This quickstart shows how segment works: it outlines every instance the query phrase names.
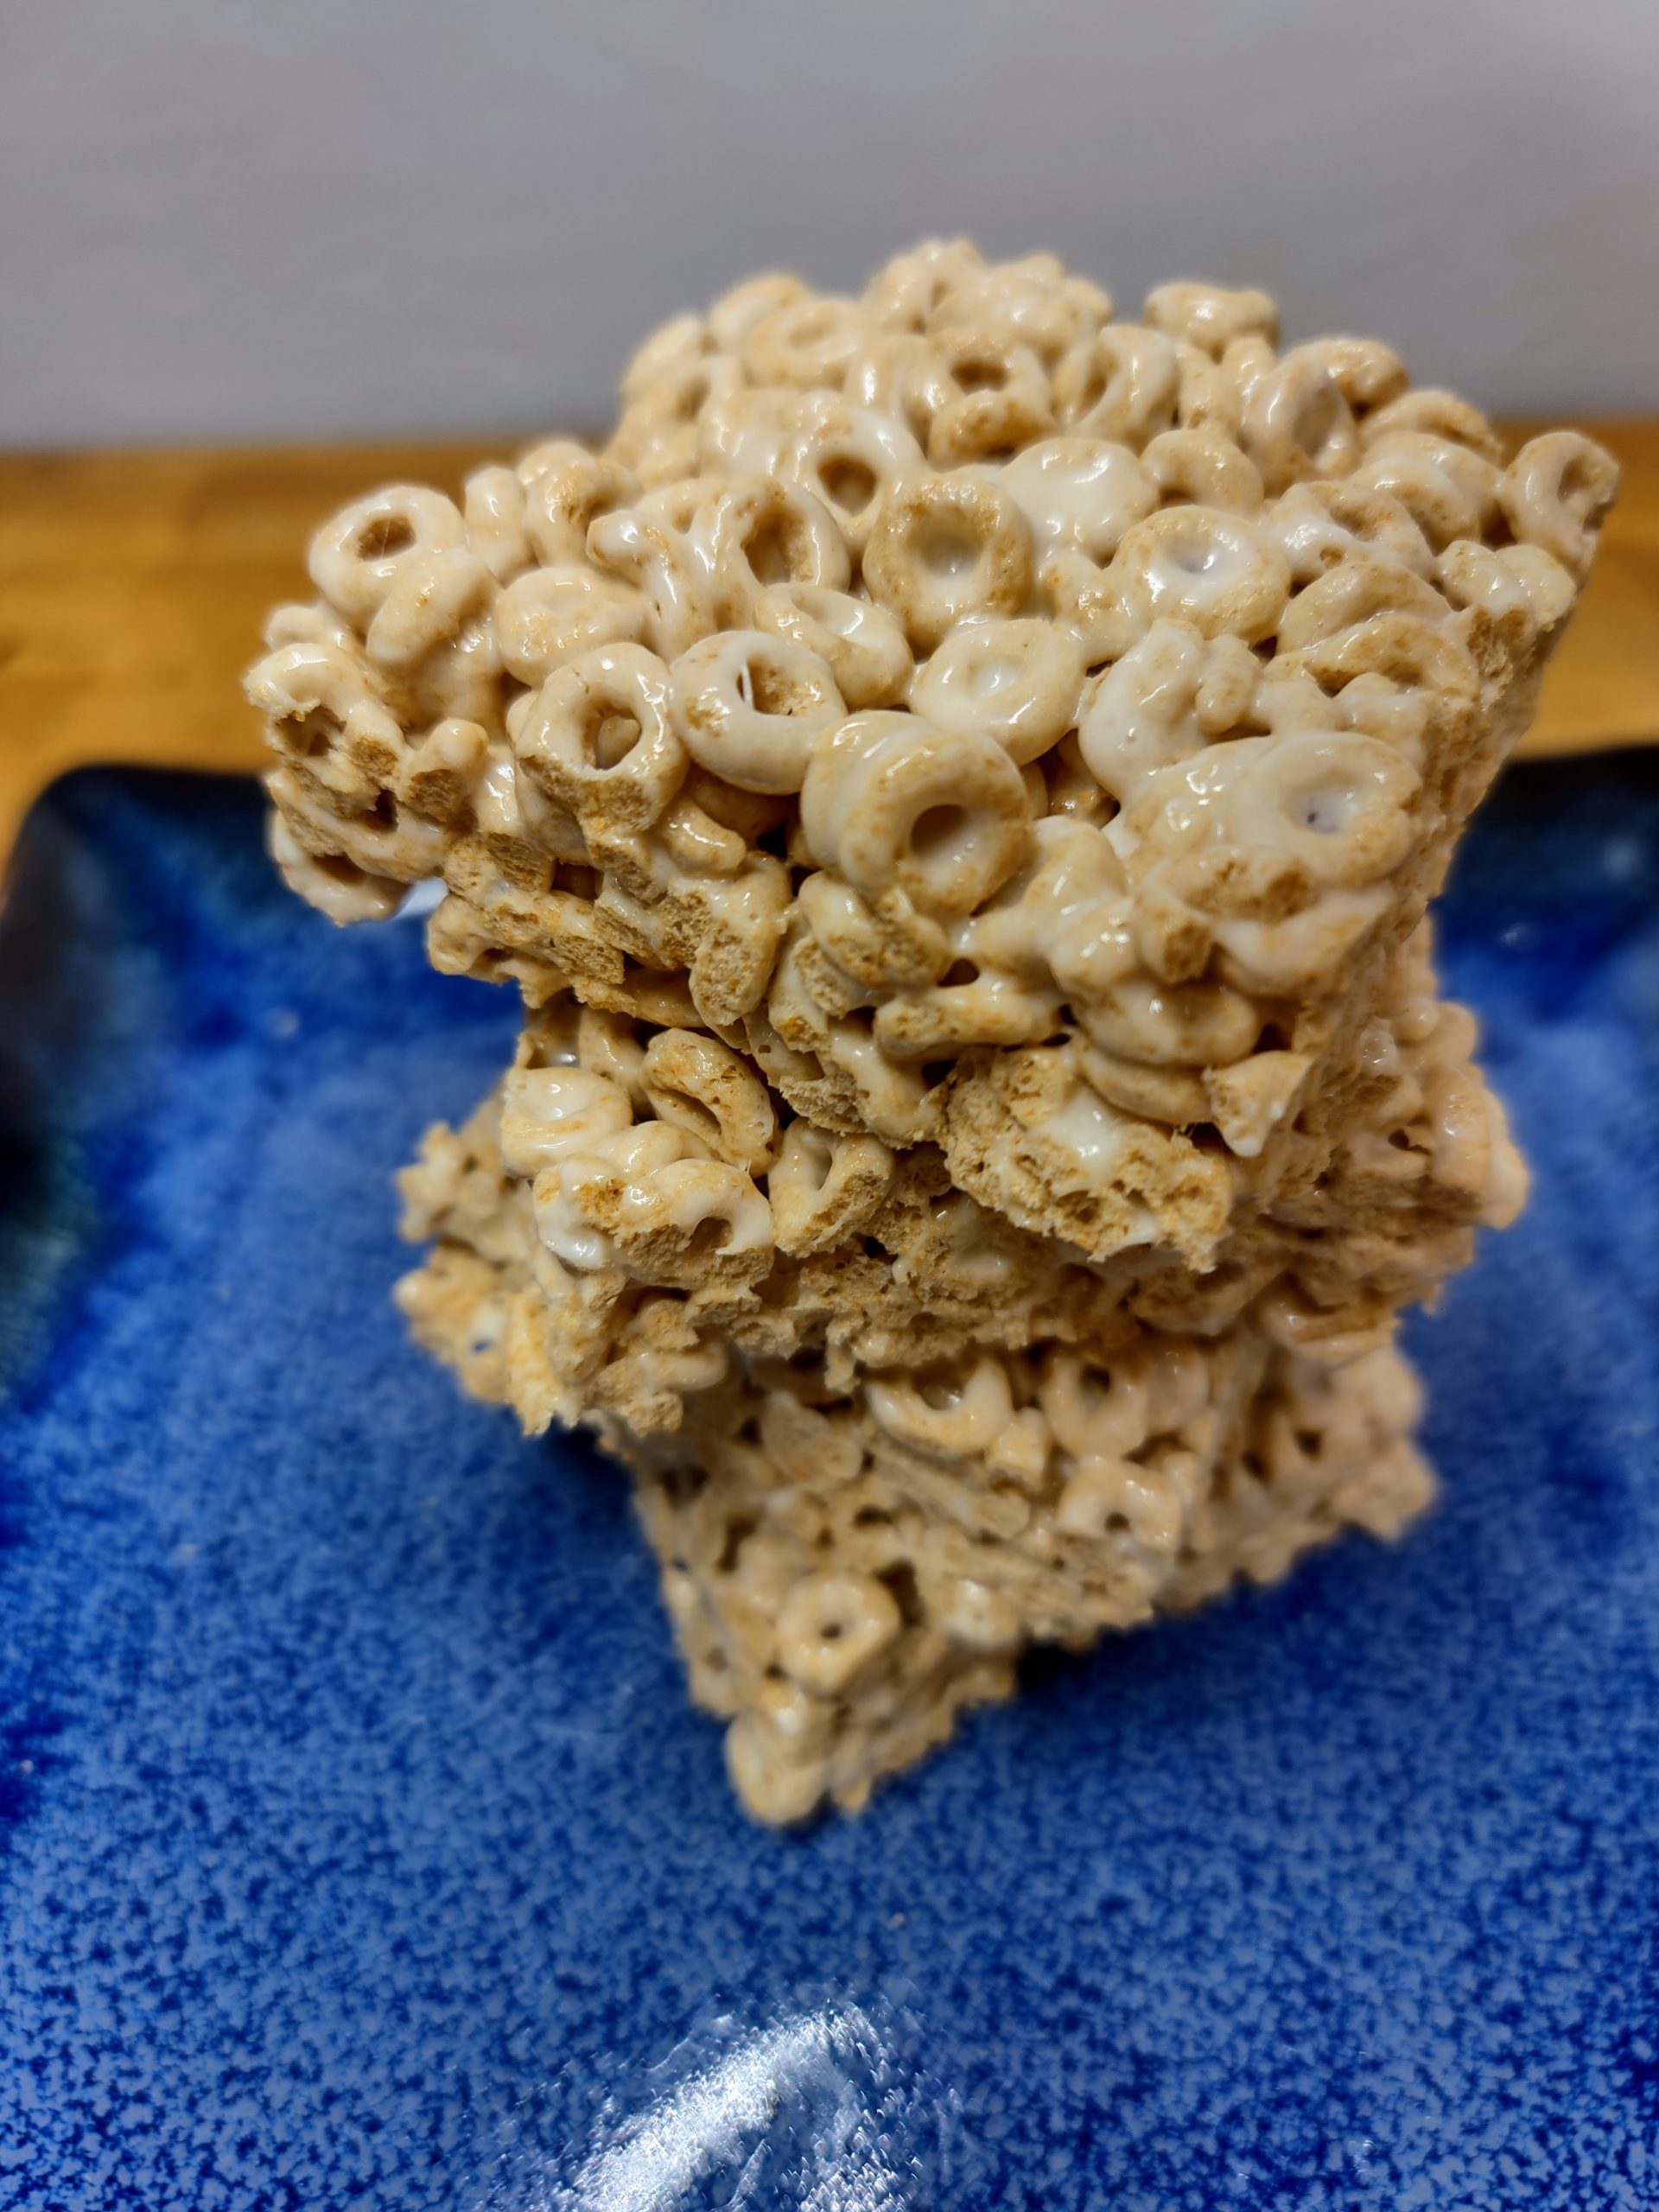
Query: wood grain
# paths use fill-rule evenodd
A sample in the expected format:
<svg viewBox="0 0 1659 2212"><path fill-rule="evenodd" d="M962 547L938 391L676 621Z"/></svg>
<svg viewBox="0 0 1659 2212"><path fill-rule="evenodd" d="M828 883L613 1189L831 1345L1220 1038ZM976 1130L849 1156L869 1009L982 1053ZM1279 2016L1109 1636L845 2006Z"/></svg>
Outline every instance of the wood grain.
<svg viewBox="0 0 1659 2212"><path fill-rule="evenodd" d="M252 715L241 700L238 677L256 652L263 615L276 601L306 593L302 552L312 529L331 511L372 486L404 478L456 489L470 467L514 446L499 434L474 442L0 456L0 859L6 855L28 804L57 775L82 764L124 761L231 772L257 770L263 758ZM1548 678L1541 716L1523 750L1536 753L1659 741L1659 420L1641 418L1588 425L1622 460L1625 481L1588 591Z"/></svg>

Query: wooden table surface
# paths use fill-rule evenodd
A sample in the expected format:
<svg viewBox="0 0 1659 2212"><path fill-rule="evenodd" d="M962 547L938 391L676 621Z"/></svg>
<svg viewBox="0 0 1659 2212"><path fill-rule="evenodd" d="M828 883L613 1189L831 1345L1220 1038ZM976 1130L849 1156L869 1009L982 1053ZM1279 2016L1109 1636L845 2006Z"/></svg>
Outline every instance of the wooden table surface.
<svg viewBox="0 0 1659 2212"><path fill-rule="evenodd" d="M308 534L330 511L382 481L416 479L456 490L468 469L514 447L499 435L479 442L0 456L0 859L32 800L54 777L79 764L136 761L190 768L252 772L263 763L253 715L242 700L238 678L256 653L264 613L280 599L309 594L302 563ZM1522 750L1542 753L1659 741L1659 419L1587 423L1624 463L1624 485L1587 593L1547 680L1541 717Z"/></svg>

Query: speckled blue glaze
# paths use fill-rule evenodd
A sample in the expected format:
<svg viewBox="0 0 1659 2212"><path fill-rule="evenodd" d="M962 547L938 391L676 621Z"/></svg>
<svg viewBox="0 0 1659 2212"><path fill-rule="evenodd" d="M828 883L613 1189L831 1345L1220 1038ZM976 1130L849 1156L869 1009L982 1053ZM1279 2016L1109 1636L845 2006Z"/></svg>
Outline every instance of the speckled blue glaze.
<svg viewBox="0 0 1659 2212"><path fill-rule="evenodd" d="M1409 1335L1427 1376L1444 1503L1394 1552L1353 1540L1278 1589L1032 1672L1021 1702L973 1719L950 1751L880 1792L867 1816L784 1840L747 1825L728 1794L715 1726L691 1713L619 1480L578 1446L526 1444L409 1345L386 1295L402 1255L387 1179L430 1116L465 1109L503 1059L515 1019L507 996L429 975L413 925L337 934L272 882L245 788L104 773L60 785L31 821L0 944L0 2202L35 2211L602 2206L1080 2207L1121 2212L1652 2206L1659 2189L1659 767L1637 760L1516 772L1468 848L1444 929L1449 982L1484 1016L1488 1060L1538 1174L1531 1211Z"/></svg>

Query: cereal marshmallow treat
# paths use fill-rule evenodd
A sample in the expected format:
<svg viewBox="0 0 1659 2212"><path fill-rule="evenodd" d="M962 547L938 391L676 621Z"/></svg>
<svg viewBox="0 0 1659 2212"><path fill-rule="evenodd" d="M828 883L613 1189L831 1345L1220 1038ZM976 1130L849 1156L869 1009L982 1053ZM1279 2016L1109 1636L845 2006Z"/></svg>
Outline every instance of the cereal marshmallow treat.
<svg viewBox="0 0 1659 2212"><path fill-rule="evenodd" d="M944 1738L962 1705L1002 1694L1032 1639L1077 1643L1285 1566L1346 1522L1393 1530L1427 1494L1393 1319L1467 1260L1473 1228L1513 1216L1525 1177L1473 1060L1473 1023L1435 998L1424 915L1463 824L1525 726L1616 486L1609 456L1567 430L1505 455L1485 418L1367 339L1278 345L1266 296L1182 283L1155 290L1135 324L1049 256L993 266L961 242L901 255L852 301L764 276L655 334L626 372L617 429L601 448L557 439L470 479L462 499L399 485L349 507L313 540L314 604L278 610L248 684L271 745L272 851L289 884L339 921L389 916L416 882L441 883L428 944L440 969L518 985L527 1020L512 1068L462 1131L435 1129L404 1182L409 1231L434 1249L399 1294L420 1338L532 1429L579 1421L631 1467L697 1700L727 1717L733 1780L762 1819L862 1803L873 1780Z"/></svg>

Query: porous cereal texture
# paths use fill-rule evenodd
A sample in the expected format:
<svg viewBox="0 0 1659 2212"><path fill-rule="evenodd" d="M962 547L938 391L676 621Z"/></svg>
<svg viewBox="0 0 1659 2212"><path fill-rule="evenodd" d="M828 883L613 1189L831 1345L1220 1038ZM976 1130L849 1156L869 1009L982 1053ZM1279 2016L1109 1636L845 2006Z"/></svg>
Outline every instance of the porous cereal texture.
<svg viewBox="0 0 1659 2212"><path fill-rule="evenodd" d="M714 1353L696 1375L678 1371L677 1419L641 1429L598 1388L582 1418L629 1468L696 1701L727 1721L728 1768L744 1802L760 1820L787 1821L809 1815L824 1797L856 1810L876 1778L947 1738L961 1707L1008 1695L1019 1653L1034 1640L1081 1648L1102 1633L1201 1602L1237 1577L1274 1580L1301 1551L1352 1523L1389 1536L1428 1500L1432 1481L1410 1443L1416 1386L1382 1325L1354 1338L1299 1340L1276 1301L1263 1297L1215 1336L1178 1335L1139 1323L1123 1311L1083 1342L1039 1332L1022 1346L851 1369L838 1388L823 1356L757 1358ZM531 1217L500 1202L500 1183L474 1157L448 1163L455 1182L441 1244L399 1293L418 1334L480 1395L539 1402L525 1368L549 1361L569 1319L545 1305ZM438 1153L407 1179L429 1202Z"/></svg>
<svg viewBox="0 0 1659 2212"><path fill-rule="evenodd" d="M1344 336L1281 348L1268 298L1193 283L1160 287L1134 323L1050 256L991 265L961 241L902 254L849 300L766 276L663 327L632 359L607 443L551 440L443 493L393 486L334 517L310 547L316 601L277 611L248 684L273 748L271 850L291 885L339 921L388 916L418 881L442 884L427 936L437 967L518 985L527 1020L513 1068L463 1131L435 1130L404 1183L410 1231L435 1248L401 1294L416 1331L480 1395L510 1400L528 1427L587 1421L633 1469L698 1697L731 1716L733 1774L762 1818L848 1803L946 1732L961 1703L998 1693L1023 1642L1085 1636L1193 1598L1353 1518L1393 1525L1421 1493L1392 1319L1466 1261L1474 1226L1510 1217L1525 1179L1471 1055L1468 1016L1435 1001L1423 918L1461 827L1524 727L1616 486L1609 456L1575 432L1549 432L1507 460L1484 417L1450 392L1414 388L1386 345ZM1147 1497L1090 1537L1065 1519L1080 1463L1046 1410L1060 1374L1116 1375L1126 1359L1204 1379L1205 1448L1152 1431L1116 1457ZM938 1548L983 1542L995 1637L964 1635ZM813 1681L781 1654L832 1585L842 1677ZM1121 1570L1076 1563L1144 1508L1176 1533ZM836 1502L865 1480L903 1491L890 1537L855 1540ZM845 1478L791 1477L785 1421L835 1436ZM1299 1434L1329 1440L1294 1464L1280 1444L1293 1405Z"/></svg>
<svg viewBox="0 0 1659 2212"><path fill-rule="evenodd" d="M746 1803L763 1820L799 1818L824 1797L855 1808L876 1777L944 1738L961 1705L1007 1694L1017 1655L1031 1641L1083 1642L1216 1592L1239 1573L1266 1580L1346 1522L1391 1535L1428 1497L1427 1476L1408 1443L1414 1389L1391 1344L1398 1306L1428 1298L1467 1255L1473 1227L1508 1222L1524 1197L1525 1173L1470 1055L1474 1027L1465 1010L1436 1000L1421 936L1402 950L1330 1157L1296 1193L1240 1208L1217 1265L1205 1274L1147 1250L1106 1267L1060 1241L1020 1229L955 1187L939 1149L823 1132L796 1118L720 1043L553 1001L531 1019L513 1069L461 1132L437 1125L403 1179L406 1235L433 1248L397 1294L416 1335L480 1396L512 1403L526 1428L581 1422L632 1470L696 1700L728 1720L728 1766Z"/></svg>
<svg viewBox="0 0 1659 2212"><path fill-rule="evenodd" d="M1425 955L1415 939L1395 956L1385 1014L1370 1031L1338 1141L1292 1189L1238 1205L1215 1265L1203 1272L1145 1245L1101 1264L1066 1241L1021 1228L956 1185L938 1147L893 1151L874 1138L827 1133L797 1117L720 1041L553 1001L531 1018L512 1069L460 1132L438 1124L403 1178L407 1236L435 1249L400 1294L415 1327L480 1394L510 1402L528 1430L612 1416L637 1438L681 1428L690 1401L741 1370L810 1372L834 1391L887 1370L960 1365L1048 1343L1104 1357L1143 1325L1216 1339L1247 1314L1286 1349L1344 1358L1388 1341L1400 1306L1431 1300L1444 1277L1466 1262L1475 1227L1506 1225L1521 1206L1526 1178L1497 1105L1471 1059L1475 1027L1465 1009L1436 1000ZM471 1317L464 1360L445 1313L453 1291Z"/></svg>

